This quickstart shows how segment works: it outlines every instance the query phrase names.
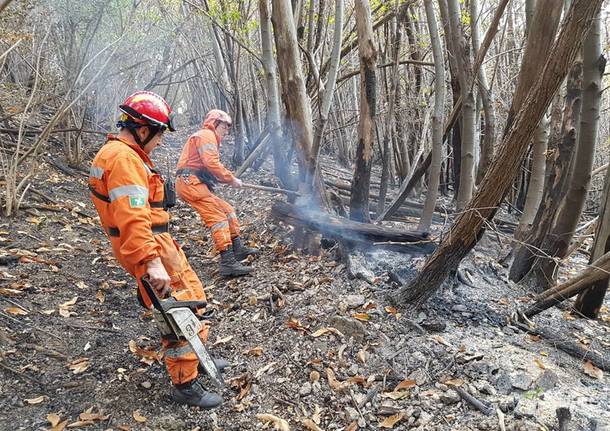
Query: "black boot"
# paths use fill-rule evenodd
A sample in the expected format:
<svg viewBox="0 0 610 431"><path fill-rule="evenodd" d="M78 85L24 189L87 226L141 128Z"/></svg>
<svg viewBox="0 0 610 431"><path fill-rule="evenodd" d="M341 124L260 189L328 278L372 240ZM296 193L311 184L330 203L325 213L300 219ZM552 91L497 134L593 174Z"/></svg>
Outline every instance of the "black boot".
<svg viewBox="0 0 610 431"><path fill-rule="evenodd" d="M235 258L232 248L233 247L229 247L228 249L220 253L220 268L219 273L223 276L237 276L246 275L250 273L252 269L246 266L241 265Z"/></svg>
<svg viewBox="0 0 610 431"><path fill-rule="evenodd" d="M233 252L235 257L238 262L246 258L250 255L256 255L260 252L257 248L253 248L245 246L242 242L240 237L237 237L232 240L233 248Z"/></svg>
<svg viewBox="0 0 610 431"><path fill-rule="evenodd" d="M230 363L226 360L221 358L212 358L213 361L217 369L222 373L223 373L226 368L230 367ZM198 371L200 374L204 373L208 374L200 363L198 366Z"/></svg>
<svg viewBox="0 0 610 431"><path fill-rule="evenodd" d="M211 409L219 406L222 404L223 400L220 395L210 392L205 391L202 385L198 381L194 380L184 384L174 385L172 396L174 401L180 404L185 404L191 406L196 406L205 409Z"/></svg>

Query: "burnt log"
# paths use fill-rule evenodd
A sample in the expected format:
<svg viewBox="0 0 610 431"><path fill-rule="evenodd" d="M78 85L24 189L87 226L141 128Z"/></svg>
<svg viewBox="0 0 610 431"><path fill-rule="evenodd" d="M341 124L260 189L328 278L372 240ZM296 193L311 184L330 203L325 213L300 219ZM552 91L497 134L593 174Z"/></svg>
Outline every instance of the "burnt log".
<svg viewBox="0 0 610 431"><path fill-rule="evenodd" d="M407 231L358 222L343 218L332 216L321 211L304 207L300 207L278 200L273 206L271 212L272 216L286 223L319 232L325 237L337 240L351 242L380 243L388 242L395 243L405 243L412 244L416 243L424 248L434 248L433 242L429 240L427 233L418 231Z"/></svg>

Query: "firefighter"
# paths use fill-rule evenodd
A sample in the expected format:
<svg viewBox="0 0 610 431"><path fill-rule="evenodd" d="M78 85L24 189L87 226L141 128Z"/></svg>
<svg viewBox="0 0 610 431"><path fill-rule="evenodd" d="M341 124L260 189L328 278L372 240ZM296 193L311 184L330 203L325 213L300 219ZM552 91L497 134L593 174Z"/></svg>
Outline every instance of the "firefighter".
<svg viewBox="0 0 610 431"><path fill-rule="evenodd" d="M114 255L125 270L138 280L138 299L141 304L150 309L151 302L141 283L141 277L146 276L160 297L172 296L177 300L206 300L202 284L188 262L183 252L168 230L169 214L165 209L168 204L164 195L164 181L155 169L149 157L153 150L160 145L165 131L174 131L170 118L171 109L163 98L152 92L140 91L128 97L119 108L122 113L117 124L120 130L118 136L109 135L106 142L96 155L90 168L89 183L91 198L99 215L102 226L110 241ZM208 408L219 406L223 400L218 394L206 391L198 380L198 359L186 341L173 341L169 335L161 333L161 341L166 350L164 356L165 363L173 384L172 397L178 403ZM205 324L199 336L206 341L208 328ZM214 360L221 370L228 365L227 361Z"/></svg>
<svg viewBox="0 0 610 431"><path fill-rule="evenodd" d="M219 271L222 276L236 276L245 275L251 272L251 268L239 263L248 256L258 254L258 249L247 247L240 238L240 227L234 208L229 204L214 194L214 187L220 182L236 187L242 187L242 182L231 173L220 161L219 150L222 139L229 134L232 123L231 117L225 111L214 109L207 114L201 129L189 137L182 151L177 168L176 192L180 198L186 202L197 211L204 222L210 229L215 246L220 255L220 266Z"/></svg>

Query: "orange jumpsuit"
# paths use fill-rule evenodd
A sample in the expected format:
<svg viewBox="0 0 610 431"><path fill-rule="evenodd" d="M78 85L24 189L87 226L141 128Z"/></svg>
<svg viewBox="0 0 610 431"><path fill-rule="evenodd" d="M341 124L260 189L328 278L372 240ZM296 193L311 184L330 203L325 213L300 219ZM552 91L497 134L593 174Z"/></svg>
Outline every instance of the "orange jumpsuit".
<svg viewBox="0 0 610 431"><path fill-rule="evenodd" d="M176 184L176 192L180 198L194 208L211 231L217 251L222 252L232 245L232 239L239 236L240 232L239 224L233 207L213 193L208 186L192 173L179 175ZM231 183L235 178L231 172L221 164L219 153L220 140L216 134L214 126L211 122L203 124L203 128L189 137L183 149L177 166L178 171L187 169L192 172L203 169L217 181L223 183Z"/></svg>
<svg viewBox="0 0 610 431"><path fill-rule="evenodd" d="M202 284L190 266L181 248L168 232L169 213L163 209L163 181L159 174L154 171L153 165L147 154L132 140L121 140L109 134L106 144L99 150L92 163L89 176L89 185L91 196L103 227L111 242L113 253L123 268L137 279L139 290L139 296L144 304L150 309L151 303L139 279L146 273L146 263L159 256L171 279L172 296L179 300L206 300ZM172 342L162 337L162 344L166 348L164 359L173 384L187 383L197 377L198 359L186 341ZM205 341L207 337L207 324L199 335Z"/></svg>

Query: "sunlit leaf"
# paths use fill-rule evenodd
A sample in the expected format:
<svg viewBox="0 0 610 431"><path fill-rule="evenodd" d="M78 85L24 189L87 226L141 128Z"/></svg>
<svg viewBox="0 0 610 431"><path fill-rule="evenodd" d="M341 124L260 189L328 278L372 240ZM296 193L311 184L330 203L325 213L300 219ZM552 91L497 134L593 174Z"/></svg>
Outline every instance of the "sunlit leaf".
<svg viewBox="0 0 610 431"><path fill-rule="evenodd" d="M263 348L259 346L252 348L245 351L244 352L243 354L251 356L261 356L263 352Z"/></svg>
<svg viewBox="0 0 610 431"><path fill-rule="evenodd" d="M28 315L28 312L18 307L9 307L5 309L6 312L13 315Z"/></svg>
<svg viewBox="0 0 610 431"><path fill-rule="evenodd" d="M365 322L370 320L370 318L369 314L365 313L355 313L351 316L358 320L362 321L366 321Z"/></svg>
<svg viewBox="0 0 610 431"><path fill-rule="evenodd" d="M143 423L147 421L147 418L140 413L139 409L133 411L132 415L135 420L140 423Z"/></svg>
<svg viewBox="0 0 610 431"><path fill-rule="evenodd" d="M291 431L287 421L281 418L271 414L256 414L256 418L265 423L271 422L277 430L282 431Z"/></svg>
<svg viewBox="0 0 610 431"><path fill-rule="evenodd" d="M596 379L602 380L604 374L602 370L597 367L590 361L585 361L583 369L584 373Z"/></svg>
<svg viewBox="0 0 610 431"><path fill-rule="evenodd" d="M394 391L399 391L405 389L409 389L414 387L417 386L416 381L407 379L400 382L394 389Z"/></svg>
<svg viewBox="0 0 610 431"><path fill-rule="evenodd" d="M383 421L378 424L382 428L386 428L390 429L394 427L405 415L405 413L404 412L400 412L396 414L391 416L386 417Z"/></svg>

